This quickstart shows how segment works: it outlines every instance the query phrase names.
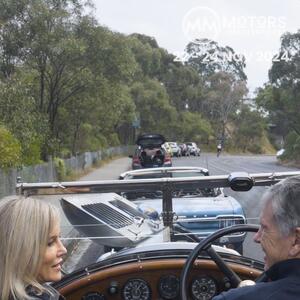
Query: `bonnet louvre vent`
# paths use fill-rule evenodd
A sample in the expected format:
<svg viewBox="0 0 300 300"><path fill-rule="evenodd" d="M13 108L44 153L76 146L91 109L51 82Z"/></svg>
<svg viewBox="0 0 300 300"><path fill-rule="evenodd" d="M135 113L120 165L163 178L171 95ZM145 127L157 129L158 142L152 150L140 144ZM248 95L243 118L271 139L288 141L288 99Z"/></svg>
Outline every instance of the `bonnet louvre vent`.
<svg viewBox="0 0 300 300"><path fill-rule="evenodd" d="M90 213L103 221L114 228L119 229L130 225L133 224L133 220L125 216L119 212L107 205L102 203L96 203L94 204L82 205L82 209L83 208Z"/></svg>
<svg viewBox="0 0 300 300"><path fill-rule="evenodd" d="M130 216L135 217L137 216L140 217L144 218L145 217L143 213L142 213L136 209L135 209L123 202L116 199L116 200L111 201L110 203L116 207L130 215Z"/></svg>

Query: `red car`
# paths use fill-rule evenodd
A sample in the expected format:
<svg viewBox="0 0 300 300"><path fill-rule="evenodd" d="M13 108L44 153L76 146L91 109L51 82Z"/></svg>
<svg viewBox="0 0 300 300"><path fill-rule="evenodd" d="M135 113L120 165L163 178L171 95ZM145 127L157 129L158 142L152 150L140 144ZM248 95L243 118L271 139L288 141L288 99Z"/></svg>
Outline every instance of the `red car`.
<svg viewBox="0 0 300 300"><path fill-rule="evenodd" d="M159 167L171 167L172 165L171 156L161 147L165 142L164 136L157 134L143 134L138 137L136 141L137 147L133 156L128 156L132 158L132 169L137 169Z"/></svg>

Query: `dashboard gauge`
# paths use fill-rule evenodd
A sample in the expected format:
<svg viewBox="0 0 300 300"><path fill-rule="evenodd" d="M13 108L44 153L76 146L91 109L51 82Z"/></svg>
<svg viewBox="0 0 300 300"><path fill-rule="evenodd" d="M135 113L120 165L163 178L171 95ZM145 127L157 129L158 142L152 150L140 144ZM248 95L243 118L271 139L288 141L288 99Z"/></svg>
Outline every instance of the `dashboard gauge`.
<svg viewBox="0 0 300 300"><path fill-rule="evenodd" d="M193 298L197 300L208 300L212 299L215 295L217 291L217 286L215 280L209 277L199 277L195 279L194 279L192 283L191 289Z"/></svg>
<svg viewBox="0 0 300 300"><path fill-rule="evenodd" d="M149 286L146 281L145 281L141 279L132 279L128 281L127 281L123 289L123 299L126 300L150 300L151 298L151 291Z"/></svg>
<svg viewBox="0 0 300 300"><path fill-rule="evenodd" d="M165 275L167 276L163 276L160 278L158 287L160 296L164 299L175 299L179 294L179 279L174 275Z"/></svg>

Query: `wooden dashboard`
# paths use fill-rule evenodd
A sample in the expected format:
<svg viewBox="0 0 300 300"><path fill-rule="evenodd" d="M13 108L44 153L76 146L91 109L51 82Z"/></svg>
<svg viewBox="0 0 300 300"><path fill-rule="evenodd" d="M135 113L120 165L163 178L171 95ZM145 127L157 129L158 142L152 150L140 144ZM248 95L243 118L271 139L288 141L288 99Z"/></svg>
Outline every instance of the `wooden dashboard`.
<svg viewBox="0 0 300 300"><path fill-rule="evenodd" d="M70 282L58 290L65 296L67 300L132 300L136 299L140 300L179 299L178 293L180 276L185 260L183 259L167 258L169 259L158 259L146 261L140 261L130 262L102 269L91 274L87 273L83 277ZM213 261L206 259L196 260L193 270L190 275L188 283L190 299L204 299L209 300L212 294L217 294L224 290L230 288L230 284L225 276L219 270ZM254 268L233 263L227 263L242 279L248 279L255 280L262 272Z"/></svg>

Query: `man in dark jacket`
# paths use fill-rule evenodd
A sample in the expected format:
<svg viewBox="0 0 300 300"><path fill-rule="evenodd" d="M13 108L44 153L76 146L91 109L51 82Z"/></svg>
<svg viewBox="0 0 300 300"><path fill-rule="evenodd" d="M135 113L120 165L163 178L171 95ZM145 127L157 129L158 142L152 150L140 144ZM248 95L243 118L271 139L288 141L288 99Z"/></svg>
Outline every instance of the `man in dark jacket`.
<svg viewBox="0 0 300 300"><path fill-rule="evenodd" d="M213 300L248 300L252 299L259 300L289 300L300 299L300 176L286 179L271 187L263 196L264 206L260 219L260 228L254 237L254 241L260 244L265 255L265 272L269 281L256 284L256 285L237 288L221 294L213 298Z"/></svg>

